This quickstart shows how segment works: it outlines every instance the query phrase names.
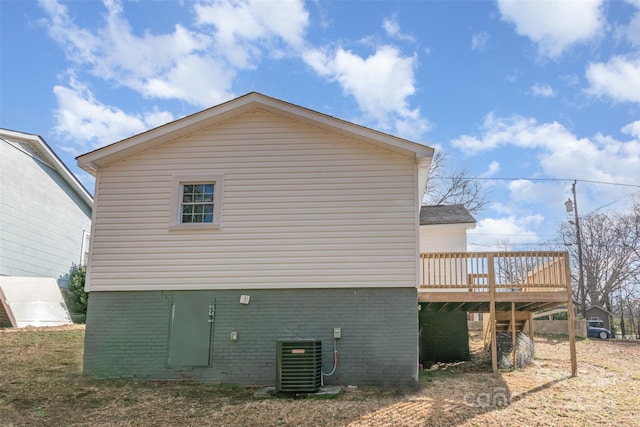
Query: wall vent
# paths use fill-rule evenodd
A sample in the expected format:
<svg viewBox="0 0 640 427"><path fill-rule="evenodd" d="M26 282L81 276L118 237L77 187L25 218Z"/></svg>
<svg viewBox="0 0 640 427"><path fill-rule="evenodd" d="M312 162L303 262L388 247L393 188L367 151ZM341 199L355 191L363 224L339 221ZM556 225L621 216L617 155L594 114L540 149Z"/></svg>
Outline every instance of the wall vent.
<svg viewBox="0 0 640 427"><path fill-rule="evenodd" d="M277 343L277 358L276 391L281 392L315 392L321 387L321 360L322 356L321 347L321 341L317 340L279 340Z"/></svg>

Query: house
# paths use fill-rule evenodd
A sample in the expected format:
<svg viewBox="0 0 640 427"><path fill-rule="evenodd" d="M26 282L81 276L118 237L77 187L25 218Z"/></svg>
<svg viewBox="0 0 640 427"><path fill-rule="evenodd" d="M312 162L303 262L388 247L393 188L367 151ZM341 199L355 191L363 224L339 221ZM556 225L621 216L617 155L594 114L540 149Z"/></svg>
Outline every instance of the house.
<svg viewBox="0 0 640 427"><path fill-rule="evenodd" d="M611 331L611 323L612 313L605 309L601 307L593 305L589 307L586 311L586 320L589 325L604 328Z"/></svg>
<svg viewBox="0 0 640 427"><path fill-rule="evenodd" d="M40 136L0 128L0 274L4 287L13 287L14 280L32 296L32 301L37 304L37 295L43 295L36 291L44 283L56 282L60 286L67 286L64 277L73 264L81 264L87 252L93 202L92 196ZM0 291L0 323L7 324L11 318L7 311L11 309ZM39 323L43 319L31 319ZM23 278L35 278L30 281Z"/></svg>
<svg viewBox="0 0 640 427"><path fill-rule="evenodd" d="M0 238L0 276L46 277L58 278L68 272L72 264L81 264L88 249L88 234L90 230L93 197L40 136L0 128L0 223L2 231Z"/></svg>
<svg viewBox="0 0 640 427"><path fill-rule="evenodd" d="M96 176L95 200L86 288L90 293L85 340L84 371L98 377L129 377L270 385L278 380L279 343L307 339L320 344L322 377L326 384L403 384L417 381L418 337L417 287L419 283L419 210L434 149L256 93L251 93L78 157L78 166Z"/></svg>

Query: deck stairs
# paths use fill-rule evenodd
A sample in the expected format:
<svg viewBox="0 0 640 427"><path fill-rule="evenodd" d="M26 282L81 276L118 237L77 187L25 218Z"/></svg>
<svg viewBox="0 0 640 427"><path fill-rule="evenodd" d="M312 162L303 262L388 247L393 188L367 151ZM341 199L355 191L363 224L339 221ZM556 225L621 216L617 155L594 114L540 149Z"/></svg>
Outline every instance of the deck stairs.
<svg viewBox="0 0 640 427"><path fill-rule="evenodd" d="M498 311L495 313L496 323L496 333L505 332L524 332L529 326L529 322L532 312L514 312L513 314L509 311ZM483 317L483 334L484 348L486 351L491 341L491 316L487 314Z"/></svg>

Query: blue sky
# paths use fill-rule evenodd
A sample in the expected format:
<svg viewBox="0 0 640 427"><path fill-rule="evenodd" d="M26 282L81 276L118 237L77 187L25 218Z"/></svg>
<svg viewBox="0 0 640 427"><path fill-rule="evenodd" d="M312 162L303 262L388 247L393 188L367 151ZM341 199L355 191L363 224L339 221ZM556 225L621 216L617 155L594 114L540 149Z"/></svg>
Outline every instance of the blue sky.
<svg viewBox="0 0 640 427"><path fill-rule="evenodd" d="M523 249L544 249L561 223L569 219L562 203L571 196L571 181L577 179L580 213L624 209L640 190L640 0L500 1L223 1L0 1L0 127L41 135L91 190L94 181L75 166L75 156L251 91L255 91L428 145L446 154L450 167L467 168L472 176L481 177L490 193L490 204L478 216L479 224L469 237L472 249L487 250L500 241ZM626 184L611 185L584 181Z"/></svg>

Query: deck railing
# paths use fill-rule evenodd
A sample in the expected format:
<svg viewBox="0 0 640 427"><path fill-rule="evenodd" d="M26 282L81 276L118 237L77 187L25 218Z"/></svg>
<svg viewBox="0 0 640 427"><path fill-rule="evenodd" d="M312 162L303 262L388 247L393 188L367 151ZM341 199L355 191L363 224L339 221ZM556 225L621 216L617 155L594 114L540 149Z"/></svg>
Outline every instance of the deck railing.
<svg viewBox="0 0 640 427"><path fill-rule="evenodd" d="M449 290L467 290L471 292L489 292L492 288L497 292L506 292L510 291L533 292L566 291L569 285L569 275L567 274L568 256L567 252L457 252L453 253L421 253L421 261L422 289L438 291Z"/></svg>

